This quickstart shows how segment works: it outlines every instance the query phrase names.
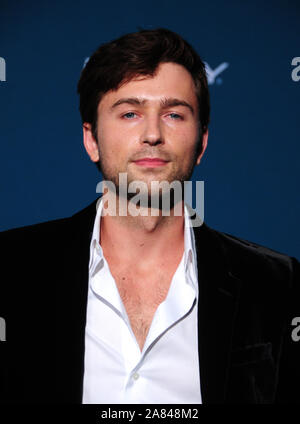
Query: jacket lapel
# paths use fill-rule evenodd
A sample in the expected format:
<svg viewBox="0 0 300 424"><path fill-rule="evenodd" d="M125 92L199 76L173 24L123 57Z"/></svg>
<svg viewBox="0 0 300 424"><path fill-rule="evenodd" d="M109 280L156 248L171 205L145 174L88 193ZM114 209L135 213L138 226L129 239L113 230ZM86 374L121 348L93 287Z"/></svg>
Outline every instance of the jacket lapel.
<svg viewBox="0 0 300 424"><path fill-rule="evenodd" d="M87 297L88 291L88 268L89 262L90 244L96 212L96 201L86 208L73 216L68 221L68 227L66 237L66 246L65 255L63 259L61 277L57 285L56 302L56 361L55 386L58 402L67 403L82 403L82 398L84 367L85 333Z"/></svg>
<svg viewBox="0 0 300 424"><path fill-rule="evenodd" d="M225 402L225 398L229 366L230 353L236 313L238 304L240 284L240 280L232 274L226 259L226 253L223 249L221 240L215 231L211 229L204 224L200 227L194 227L197 256L199 291L198 314L198 339L199 353L200 379L202 398L202 403L221 403Z"/></svg>

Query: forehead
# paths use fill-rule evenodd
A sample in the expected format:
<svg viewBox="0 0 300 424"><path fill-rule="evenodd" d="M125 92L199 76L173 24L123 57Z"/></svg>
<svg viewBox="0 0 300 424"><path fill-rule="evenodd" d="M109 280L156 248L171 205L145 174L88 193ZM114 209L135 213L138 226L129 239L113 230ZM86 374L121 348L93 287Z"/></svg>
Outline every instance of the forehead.
<svg viewBox="0 0 300 424"><path fill-rule="evenodd" d="M173 63L164 63L159 65L153 77L149 76L139 76L122 85L117 90L109 91L104 95L99 104L99 109L109 107L119 99L122 97L133 96L139 97L147 99L147 104L156 103L160 102L162 98L172 97L181 99L193 104L194 107L197 108L197 100L195 84L191 75L183 66Z"/></svg>

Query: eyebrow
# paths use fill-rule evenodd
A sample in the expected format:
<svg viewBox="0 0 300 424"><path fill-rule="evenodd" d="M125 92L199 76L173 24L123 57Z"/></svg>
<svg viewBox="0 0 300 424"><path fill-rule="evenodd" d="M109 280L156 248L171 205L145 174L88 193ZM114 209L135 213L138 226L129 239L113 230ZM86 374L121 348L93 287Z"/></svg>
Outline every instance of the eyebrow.
<svg viewBox="0 0 300 424"><path fill-rule="evenodd" d="M170 107L180 106L184 106L188 108L192 113L194 116L194 108L187 102L183 100L175 98L162 98L160 102L162 108L164 109ZM117 101L112 105L110 109L112 110L118 106L122 104L129 104L133 105L142 106L148 102L147 99L140 98L136 97L129 97L127 98L122 98Z"/></svg>

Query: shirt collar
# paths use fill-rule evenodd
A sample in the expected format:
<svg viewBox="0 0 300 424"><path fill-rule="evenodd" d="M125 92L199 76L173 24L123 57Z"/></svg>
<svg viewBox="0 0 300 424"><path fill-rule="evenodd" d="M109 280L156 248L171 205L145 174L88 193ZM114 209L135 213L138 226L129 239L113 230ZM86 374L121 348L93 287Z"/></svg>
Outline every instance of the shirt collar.
<svg viewBox="0 0 300 424"><path fill-rule="evenodd" d="M197 266L195 244L195 240L193 228L190 224L190 216L187 207L185 203L184 210L184 267L185 273L187 273L191 276L190 281L192 285L196 290L198 289L197 278ZM97 205L97 211L95 219L94 224L90 247L90 257L89 268L91 273L95 273L94 272L100 261L103 261L103 251L101 247L100 240L100 234L101 218L103 206L102 198L99 198Z"/></svg>
<svg viewBox="0 0 300 424"><path fill-rule="evenodd" d="M190 274L190 281L195 290L198 292L198 281L197 260L195 244L195 238L193 228L190 221L190 217L188 208L185 203L184 209L184 213L185 217L184 222L184 267L186 274Z"/></svg>

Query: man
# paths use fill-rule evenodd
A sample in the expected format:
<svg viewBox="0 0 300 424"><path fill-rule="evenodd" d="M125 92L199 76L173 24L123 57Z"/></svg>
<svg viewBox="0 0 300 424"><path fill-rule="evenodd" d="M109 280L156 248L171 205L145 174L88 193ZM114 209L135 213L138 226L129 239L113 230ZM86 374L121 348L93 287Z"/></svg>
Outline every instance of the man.
<svg viewBox="0 0 300 424"><path fill-rule="evenodd" d="M199 164L207 146L209 115L209 98L204 65L192 47L178 35L165 28L128 34L102 46L91 57L82 73L78 86L83 127L84 145L89 156L102 172L105 182L105 195L72 217L8 231L2 233L0 314L6 321L6 341L1 344L1 401L11 403L255 403L297 402L300 398L299 344L292 337L292 320L300 314L299 261L250 242L213 230L205 224L193 226L189 207L181 200L171 198L169 215L164 213L163 200L169 192L152 186L152 182L181 183L190 179L195 165ZM120 183L122 174L127 176L125 187L138 181L142 200L137 205L138 214L130 213L134 195ZM159 203L153 206L144 202L155 195ZM179 204L180 214L173 213Z"/></svg>

